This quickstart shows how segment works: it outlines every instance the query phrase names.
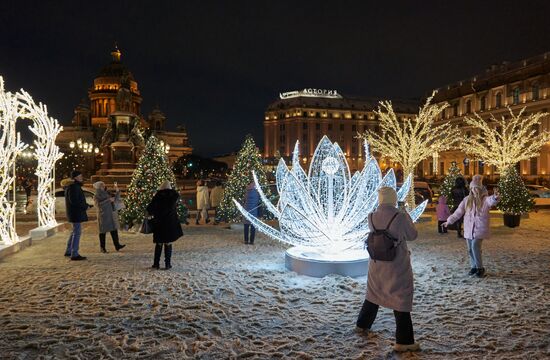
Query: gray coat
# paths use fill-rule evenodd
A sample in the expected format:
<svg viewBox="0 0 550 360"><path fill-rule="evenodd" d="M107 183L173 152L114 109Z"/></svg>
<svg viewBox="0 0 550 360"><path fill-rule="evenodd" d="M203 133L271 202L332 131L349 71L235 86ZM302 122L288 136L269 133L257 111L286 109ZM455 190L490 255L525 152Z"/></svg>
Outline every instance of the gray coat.
<svg viewBox="0 0 550 360"><path fill-rule="evenodd" d="M413 282L413 274L411 265L410 254L406 242L416 239L417 235L417 231L409 215L388 204L381 204L372 215L372 220L376 228L380 230L385 228L395 213L400 212L396 217L391 225L389 230L390 234L399 240L395 259L392 261L376 261L371 259L369 263L367 289L366 299L371 302L387 308L403 312L411 312L412 308L414 287ZM369 228L373 231L373 226L369 222Z"/></svg>
<svg viewBox="0 0 550 360"><path fill-rule="evenodd" d="M97 189L94 198L95 205L97 209L97 215L98 227L99 233L105 233L119 229L118 212L113 209L113 204L110 200L112 196L105 190L101 189ZM116 196L120 196L118 191Z"/></svg>

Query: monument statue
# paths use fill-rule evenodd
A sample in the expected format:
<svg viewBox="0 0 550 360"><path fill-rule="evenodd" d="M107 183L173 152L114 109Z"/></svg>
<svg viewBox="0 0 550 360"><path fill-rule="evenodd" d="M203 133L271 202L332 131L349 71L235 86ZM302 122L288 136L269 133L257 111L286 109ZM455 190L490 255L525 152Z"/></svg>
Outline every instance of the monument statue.
<svg viewBox="0 0 550 360"><path fill-rule="evenodd" d="M139 121L137 118L135 121L128 140L132 145L132 149L133 151L135 147L141 147L145 146L145 141L140 128Z"/></svg>
<svg viewBox="0 0 550 360"><path fill-rule="evenodd" d="M126 71L121 77L121 86L118 90L116 98L116 111L124 111L131 112L131 101L132 97L130 87L130 82L129 77Z"/></svg>
<svg viewBox="0 0 550 360"><path fill-rule="evenodd" d="M102 137L100 147L103 148L106 146L110 145L113 141L113 127L112 122L111 120L107 122L107 127Z"/></svg>

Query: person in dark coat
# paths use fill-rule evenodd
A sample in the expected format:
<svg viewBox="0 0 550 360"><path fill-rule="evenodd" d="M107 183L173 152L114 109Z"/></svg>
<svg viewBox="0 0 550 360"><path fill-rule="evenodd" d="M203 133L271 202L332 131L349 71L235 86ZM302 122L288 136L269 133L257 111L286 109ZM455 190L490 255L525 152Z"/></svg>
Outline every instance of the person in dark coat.
<svg viewBox="0 0 550 360"><path fill-rule="evenodd" d="M177 202L180 196L176 191L172 189L169 181L165 181L160 187L154 196L151 202L146 209L149 215L153 216L152 222L153 228L153 240L155 244L154 261L152 268L159 269L160 258L162 253L162 249L164 244L165 265L165 269L171 269L172 242L183 236L183 233L177 212Z"/></svg>
<svg viewBox="0 0 550 360"><path fill-rule="evenodd" d="M414 286L413 275L409 250L407 246L407 241L415 240L418 234L416 229L408 213L397 208L397 193L393 188L383 187L378 190L379 200L379 206L371 215L369 225L370 232L375 229L386 229L393 238L397 239L396 252L395 258L391 261L369 260L368 270L367 291L366 297L356 323L356 330L360 332L369 331L378 313L379 305L393 310L396 323L396 342L393 349L398 352L409 351L417 351L421 348L414 340L413 326L410 314L412 310Z"/></svg>
<svg viewBox="0 0 550 360"><path fill-rule="evenodd" d="M462 201L467 195L468 197L469 192L467 188L465 179L461 175L455 179L455 185L451 191L451 195L453 199L453 206L451 210L451 214L455 212ZM455 225L457 230L457 237L462 238L463 236L462 226L463 222L463 216L459 220L455 221Z"/></svg>
<svg viewBox="0 0 550 360"><path fill-rule="evenodd" d="M116 252L125 247L125 245L119 243L118 229L120 228L118 217L118 213L115 209L114 206L116 199L120 199L120 192L115 184L115 196L112 196L107 190L104 182L99 181L93 184L95 190L94 201L97 208L97 217L100 245L100 249L102 253L107 253L106 246L106 233L110 232Z"/></svg>
<svg viewBox="0 0 550 360"><path fill-rule="evenodd" d="M255 217L259 217L260 213L260 196L255 186L255 183L252 181L247 187L245 196L244 209L248 212ZM245 217L243 221L244 227L244 243L252 245L254 244L255 234L255 228Z"/></svg>
<svg viewBox="0 0 550 360"><path fill-rule="evenodd" d="M73 228L68 240L65 255L73 260L86 260L86 257L81 256L79 253L79 245L81 234L81 223L88 221L86 210L93 206L88 204L87 203L82 188L83 177L81 172L74 170L71 174L72 182L66 182L65 191L65 197L66 213L68 221L71 223Z"/></svg>

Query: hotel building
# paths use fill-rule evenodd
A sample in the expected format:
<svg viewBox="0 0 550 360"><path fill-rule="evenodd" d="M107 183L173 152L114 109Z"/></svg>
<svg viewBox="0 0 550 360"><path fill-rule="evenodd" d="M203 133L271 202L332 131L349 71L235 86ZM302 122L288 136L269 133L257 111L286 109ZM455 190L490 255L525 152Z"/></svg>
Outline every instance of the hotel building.
<svg viewBox="0 0 550 360"><path fill-rule="evenodd" d="M296 141L300 140L300 156L303 166L307 167L318 143L323 135L327 135L332 142L336 141L346 155L350 169L354 171L362 168L364 163L364 151L360 140L356 138L358 134L368 129L378 131L379 127L377 118L373 111L378 107L379 99L358 98L343 96L334 90L305 89L281 94L277 100L270 104L265 112L264 127L264 158L267 164L276 166L277 159L282 156L286 160L291 158ZM415 101L393 101L394 108L398 117L408 117L418 112L419 103ZM391 164L382 164L383 169Z"/></svg>

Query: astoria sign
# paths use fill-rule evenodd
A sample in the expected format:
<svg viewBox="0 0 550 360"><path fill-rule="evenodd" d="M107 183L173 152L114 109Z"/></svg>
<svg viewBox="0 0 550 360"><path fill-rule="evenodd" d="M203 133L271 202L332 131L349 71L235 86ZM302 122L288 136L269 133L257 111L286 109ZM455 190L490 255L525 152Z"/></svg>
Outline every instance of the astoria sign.
<svg viewBox="0 0 550 360"><path fill-rule="evenodd" d="M342 98L342 96L335 90L318 89L312 88L306 88L300 91L294 91L282 93L279 93L280 99L285 99L299 97L311 97L334 98Z"/></svg>

